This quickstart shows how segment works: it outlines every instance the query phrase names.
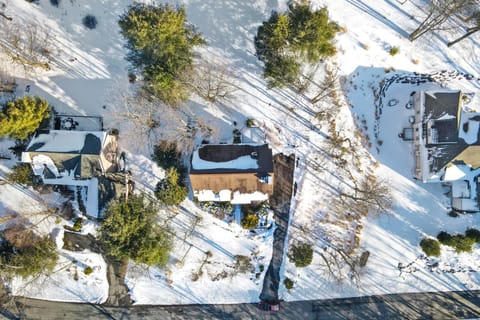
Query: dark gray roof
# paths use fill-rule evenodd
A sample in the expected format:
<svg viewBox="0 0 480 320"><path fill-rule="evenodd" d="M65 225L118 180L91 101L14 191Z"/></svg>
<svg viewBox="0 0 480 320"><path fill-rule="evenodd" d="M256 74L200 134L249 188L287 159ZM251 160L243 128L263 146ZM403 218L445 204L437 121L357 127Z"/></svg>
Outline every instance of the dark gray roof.
<svg viewBox="0 0 480 320"><path fill-rule="evenodd" d="M425 99L424 103L425 107L425 115L429 116L433 119L437 119L446 114L457 117L458 111L461 92L459 91L453 91L451 92L435 92L433 97L431 94L425 93Z"/></svg>
<svg viewBox="0 0 480 320"><path fill-rule="evenodd" d="M199 174L206 173L237 173L244 172L267 173L273 172L273 160L272 151L267 144L260 145L238 144L226 144L212 145L206 144L208 145L202 145L198 150L198 152L200 159L211 162L226 162L231 161L243 156L250 156L254 155L257 160L258 168L254 169L233 169L229 168L209 169L202 169L200 170L191 168L190 172Z"/></svg>
<svg viewBox="0 0 480 320"><path fill-rule="evenodd" d="M425 96L424 104L425 108L424 112L425 120L430 119L434 121L432 128L436 130L438 137L437 143L427 143L428 157L431 160L430 165L430 172L436 172L444 167L454 159L469 146L463 139L459 138L459 130L458 125L459 121L460 101L461 91L452 91L450 92L434 92L433 95L425 92Z"/></svg>

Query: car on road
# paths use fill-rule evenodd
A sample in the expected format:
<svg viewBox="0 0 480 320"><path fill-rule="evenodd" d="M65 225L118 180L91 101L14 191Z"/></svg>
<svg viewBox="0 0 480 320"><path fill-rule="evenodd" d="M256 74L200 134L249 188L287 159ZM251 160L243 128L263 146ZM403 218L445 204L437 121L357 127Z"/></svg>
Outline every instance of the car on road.
<svg viewBox="0 0 480 320"><path fill-rule="evenodd" d="M258 304L258 308L261 310L265 311L269 311L276 312L280 310L280 302L272 302L262 301Z"/></svg>

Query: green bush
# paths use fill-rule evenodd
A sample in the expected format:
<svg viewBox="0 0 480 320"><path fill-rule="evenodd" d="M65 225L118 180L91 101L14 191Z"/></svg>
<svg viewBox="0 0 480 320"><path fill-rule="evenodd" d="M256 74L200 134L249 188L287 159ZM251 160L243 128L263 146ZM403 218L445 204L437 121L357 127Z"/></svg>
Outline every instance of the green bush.
<svg viewBox="0 0 480 320"><path fill-rule="evenodd" d="M247 213L241 221L242 227L245 229L250 229L254 228L258 225L259 219L260 218L256 215L252 213Z"/></svg>
<svg viewBox="0 0 480 320"><path fill-rule="evenodd" d="M157 165L165 169L168 169L172 167L176 167L180 164L181 154L177 150L177 144L174 142L170 142L165 140L161 140L155 145L153 153L151 156L153 161L157 162Z"/></svg>
<svg viewBox="0 0 480 320"><path fill-rule="evenodd" d="M157 265L164 266L168 263L169 254L173 245L172 239L174 235L173 231L165 223L161 226L157 224L158 217L157 216L158 208L151 202L146 201L143 196L131 195L127 201L118 200L110 202L105 212L105 220L102 222L99 234L99 239L108 255L118 259L122 259L126 258L131 259L138 263L144 263L148 265Z"/></svg>
<svg viewBox="0 0 480 320"><path fill-rule="evenodd" d="M83 219L81 218L77 218L76 220L75 218L74 224L72 230L76 232L80 232L82 228L83 224Z"/></svg>
<svg viewBox="0 0 480 320"><path fill-rule="evenodd" d="M440 254L440 245L438 241L434 239L430 238L423 238L420 243L420 245L424 253L428 256L439 256Z"/></svg>
<svg viewBox="0 0 480 320"><path fill-rule="evenodd" d="M389 54L392 56L394 56L399 53L400 49L398 46L394 46L389 50Z"/></svg>
<svg viewBox="0 0 480 320"><path fill-rule="evenodd" d="M155 196L164 204L168 206L177 205L181 203L188 195L188 188L184 186L179 180L179 175L176 168L171 168L167 170L165 178L157 184L155 192Z"/></svg>
<svg viewBox="0 0 480 320"><path fill-rule="evenodd" d="M289 290L293 288L294 284L293 280L291 280L291 279L287 277L287 278L284 279L284 284L286 288L287 289Z"/></svg>
<svg viewBox="0 0 480 320"><path fill-rule="evenodd" d="M7 181L11 183L17 183L22 185L29 186L33 185L33 183L34 175L30 165L25 163L20 163L15 165L12 169L12 172L8 174Z"/></svg>
<svg viewBox="0 0 480 320"><path fill-rule="evenodd" d="M471 237L459 234L454 235L450 235L449 233L442 231L437 235L437 239L443 244L455 248L455 252L472 252L473 243L474 245L477 239L473 236L476 234L474 231L470 231Z"/></svg>
<svg viewBox="0 0 480 320"><path fill-rule="evenodd" d="M312 245L307 243L301 242L298 243L293 245L292 245L287 255L291 261L295 264L296 267L305 267L311 264L311 263L313 259L313 249Z"/></svg>
<svg viewBox="0 0 480 320"><path fill-rule="evenodd" d="M480 243L480 230L472 228L470 228L466 230L465 234L468 238L472 239L475 243Z"/></svg>
<svg viewBox="0 0 480 320"><path fill-rule="evenodd" d="M87 14L82 20L83 25L87 28L90 29L95 29L98 23L97 18L94 16L90 14Z"/></svg>
<svg viewBox="0 0 480 320"><path fill-rule="evenodd" d="M247 127L251 127L255 126L255 122L254 119L250 118L246 120L246 125Z"/></svg>
<svg viewBox="0 0 480 320"><path fill-rule="evenodd" d="M84 269L84 274L88 276L89 275L93 273L93 269L89 266Z"/></svg>

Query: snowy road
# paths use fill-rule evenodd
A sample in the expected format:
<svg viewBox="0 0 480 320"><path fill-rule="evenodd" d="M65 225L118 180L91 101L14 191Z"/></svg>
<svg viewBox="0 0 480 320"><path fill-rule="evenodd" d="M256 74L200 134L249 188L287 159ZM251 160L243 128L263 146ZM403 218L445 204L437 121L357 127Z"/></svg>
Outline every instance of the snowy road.
<svg viewBox="0 0 480 320"><path fill-rule="evenodd" d="M8 303L2 303L0 310L0 319L69 319L73 320L96 319L239 319L328 319L332 320L341 319L456 319L476 318L480 317L480 291L463 292L416 293L337 299L290 302L285 302L278 313L267 313L258 309L255 304L217 305L150 306L136 306L128 308L122 308L104 307L100 305L57 302L20 298L16 298Z"/></svg>

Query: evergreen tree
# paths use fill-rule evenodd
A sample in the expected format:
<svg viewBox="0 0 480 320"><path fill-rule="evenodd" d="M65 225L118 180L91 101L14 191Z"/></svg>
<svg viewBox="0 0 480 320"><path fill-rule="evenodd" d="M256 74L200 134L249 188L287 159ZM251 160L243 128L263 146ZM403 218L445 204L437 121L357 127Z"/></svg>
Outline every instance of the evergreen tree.
<svg viewBox="0 0 480 320"><path fill-rule="evenodd" d="M172 167L166 171L165 177L162 181L158 183L156 192L155 193L156 197L165 205L177 205L181 203L185 199L188 194L188 189L181 182L179 178L179 174L176 168Z"/></svg>
<svg viewBox="0 0 480 320"><path fill-rule="evenodd" d="M22 185L31 186L33 183L34 175L32 170L30 164L22 163L18 163L20 164L16 164L12 169L12 172L8 174L7 181L11 183L17 183Z"/></svg>
<svg viewBox="0 0 480 320"><path fill-rule="evenodd" d="M43 120L50 117L50 107L46 101L38 97L27 96L17 99L15 101L7 103L0 114L0 137L6 137L23 140L28 138L34 131L38 129Z"/></svg>
<svg viewBox="0 0 480 320"><path fill-rule="evenodd" d="M332 41L339 30L338 24L329 20L327 8L321 8L320 10L312 11L308 2L304 1L300 3L290 3L288 11L284 13L273 12L270 18L259 27L255 39L256 54L259 60L265 62L264 75L270 86L279 87L294 83L298 80L301 72L301 66L303 62L314 63L323 57L328 57L337 53Z"/></svg>
<svg viewBox="0 0 480 320"><path fill-rule="evenodd" d="M159 265L164 266L168 261L169 254L172 248L172 231L166 226L160 227L156 222L156 215L158 208L152 203L145 200L143 196L131 195L127 201L112 201L106 209L105 218L101 226L100 233L100 239L108 254L115 258L120 259L128 258L132 259L136 262L151 265Z"/></svg>
<svg viewBox="0 0 480 320"><path fill-rule="evenodd" d="M134 68L139 69L143 73L145 84L145 89L165 103L172 105L176 105L188 99L189 90L187 84L192 75L193 51L193 46L205 44L203 39L193 26L187 23L185 7L174 8L170 5L156 5L134 4L120 18L119 23L122 35L127 39L127 47L130 51L126 59L132 63Z"/></svg>
<svg viewBox="0 0 480 320"><path fill-rule="evenodd" d="M43 271L51 272L54 268L58 259L58 255L55 243L48 237L40 237L27 229L22 228L18 229L6 230L3 235L5 241L3 255L0 255L0 270L4 272L26 277L37 274Z"/></svg>

